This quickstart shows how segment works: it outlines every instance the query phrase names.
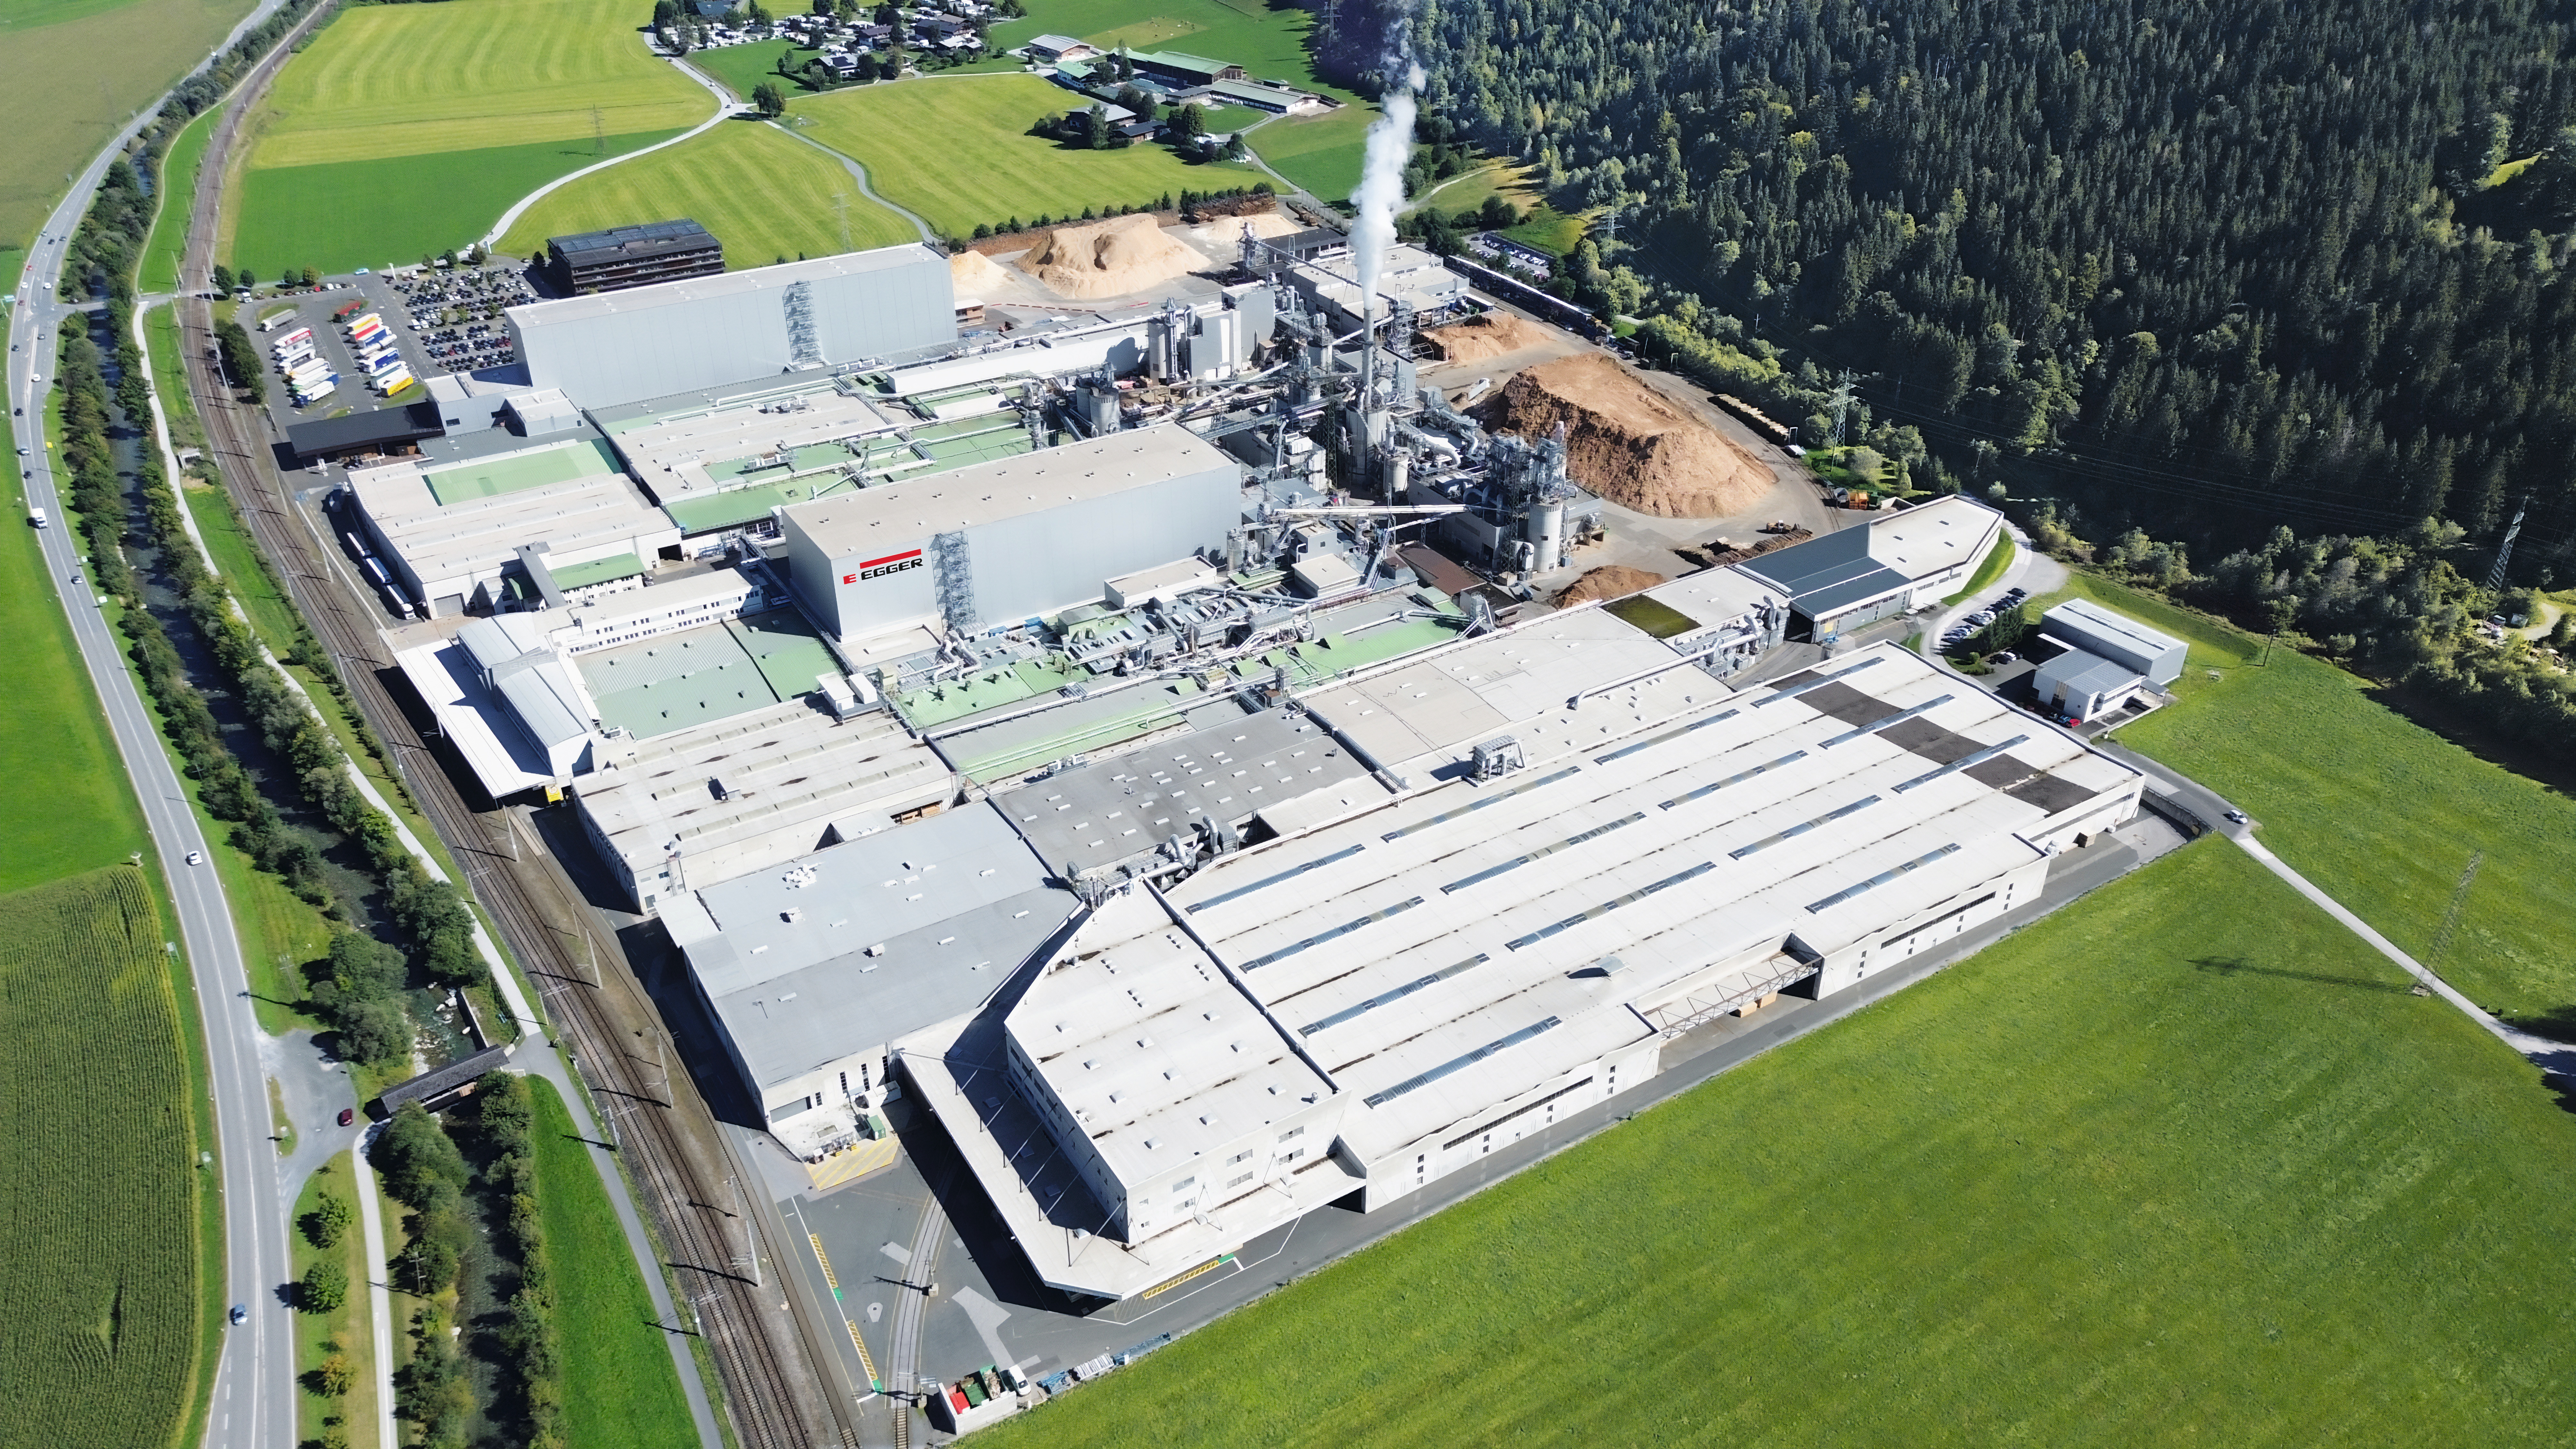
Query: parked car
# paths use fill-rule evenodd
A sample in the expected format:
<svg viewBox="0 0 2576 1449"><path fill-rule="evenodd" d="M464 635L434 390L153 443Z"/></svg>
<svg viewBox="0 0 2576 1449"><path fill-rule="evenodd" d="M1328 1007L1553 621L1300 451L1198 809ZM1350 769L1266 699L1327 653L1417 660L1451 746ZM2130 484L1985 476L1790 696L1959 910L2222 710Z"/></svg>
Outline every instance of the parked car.
<svg viewBox="0 0 2576 1449"><path fill-rule="evenodd" d="M337 1122L340 1127L347 1127L353 1124L354 1118L354 1108L344 1108L338 1113Z"/></svg>
<svg viewBox="0 0 2576 1449"><path fill-rule="evenodd" d="M2010 651L2002 651L1990 657L1989 664L1996 666L2008 665L2017 662L2018 655Z"/></svg>

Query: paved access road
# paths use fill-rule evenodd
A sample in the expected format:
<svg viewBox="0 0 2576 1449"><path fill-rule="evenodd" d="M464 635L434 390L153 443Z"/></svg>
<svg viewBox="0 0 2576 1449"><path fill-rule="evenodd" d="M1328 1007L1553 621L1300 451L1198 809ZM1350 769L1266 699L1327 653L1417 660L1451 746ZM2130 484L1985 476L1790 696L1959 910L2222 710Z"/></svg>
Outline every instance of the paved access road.
<svg viewBox="0 0 2576 1449"><path fill-rule="evenodd" d="M217 1364L204 1443L215 1449L268 1449L296 1441L293 1337L288 1302L287 1202L282 1196L259 1043L242 954L219 877L211 865L188 866L186 858L209 848L155 726L123 662L122 644L86 583L79 541L67 526L42 423L60 329L82 313L55 297L68 241L112 162L167 97L147 105L80 173L30 249L8 319L10 351L3 383L16 436L28 450L20 525L29 509L43 508L51 522L40 534L41 551L141 805L158 859L144 864L164 872L194 981L207 1041L225 1226L224 1298L248 1307L246 1323L228 1329ZM223 49L275 12L281 0L264 0L223 43Z"/></svg>
<svg viewBox="0 0 2576 1449"><path fill-rule="evenodd" d="M24 508L43 508L51 521L41 532L41 549L141 806L168 885L206 1030L225 1226L224 1299L248 1306L248 1321L228 1330L217 1365L205 1443L218 1449L268 1449L296 1440L293 1336L285 1287L290 1277L286 1219L253 1011L243 959L220 880L212 865L188 866L188 854L210 850L154 724L123 661L121 644L88 586L70 582L85 571L78 538L66 527L50 454L42 442L43 405L60 328L77 313L54 299L66 243L107 168L136 129L131 126L81 174L30 252L8 328L11 344L5 387L17 436L27 448Z"/></svg>

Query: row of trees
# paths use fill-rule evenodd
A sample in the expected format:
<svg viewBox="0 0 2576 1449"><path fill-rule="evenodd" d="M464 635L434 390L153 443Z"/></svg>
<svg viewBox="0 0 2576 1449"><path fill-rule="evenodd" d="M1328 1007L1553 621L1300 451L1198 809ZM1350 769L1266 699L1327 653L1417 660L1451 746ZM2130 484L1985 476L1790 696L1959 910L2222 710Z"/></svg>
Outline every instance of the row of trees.
<svg viewBox="0 0 2576 1449"><path fill-rule="evenodd" d="M406 1245L387 1267L393 1284L425 1301L413 1317L413 1356L395 1377L396 1413L420 1426L422 1446L463 1449L476 1404L456 1335L452 1331L454 1289L477 1244L464 1196L474 1177L463 1155L437 1118L412 1102L398 1109L377 1137L368 1157L386 1194L405 1207Z"/></svg>
<svg viewBox="0 0 2576 1449"><path fill-rule="evenodd" d="M182 82L109 169L96 200L69 242L60 279L60 295L66 301L112 294L131 301L141 246L149 232L162 179L160 165L170 143L187 123L214 103L321 0L288 0L277 11L250 28L232 46Z"/></svg>
<svg viewBox="0 0 2576 1449"><path fill-rule="evenodd" d="M481 1266L472 1215L481 1214L515 1279L496 1321L484 1320L524 1429L511 1442L552 1449L563 1444L561 1363L551 1274L531 1138L535 1103L525 1078L498 1070L478 1079L466 1106L452 1110L450 1124L410 1103L397 1111L370 1153L387 1193L409 1210L404 1227L411 1242L388 1268L403 1288L428 1300L415 1320L424 1347L436 1341L436 1351L416 1355L397 1385L398 1404L403 1415L422 1425L423 1444L459 1443L474 1402L458 1348L446 1330L462 1275Z"/></svg>

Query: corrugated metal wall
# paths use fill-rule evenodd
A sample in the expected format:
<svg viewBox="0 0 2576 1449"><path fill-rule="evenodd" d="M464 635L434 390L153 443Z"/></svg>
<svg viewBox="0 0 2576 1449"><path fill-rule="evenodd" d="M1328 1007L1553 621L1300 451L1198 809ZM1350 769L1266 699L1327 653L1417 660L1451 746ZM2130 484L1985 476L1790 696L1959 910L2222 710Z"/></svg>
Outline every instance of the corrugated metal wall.
<svg viewBox="0 0 2576 1449"><path fill-rule="evenodd" d="M787 371L792 359L783 284L523 327L513 318L512 329L535 386L559 388L581 407L599 407L758 378ZM954 340L956 335L949 274L945 262L924 247L902 263L859 273L811 278L811 311L823 358L831 364L878 357Z"/></svg>

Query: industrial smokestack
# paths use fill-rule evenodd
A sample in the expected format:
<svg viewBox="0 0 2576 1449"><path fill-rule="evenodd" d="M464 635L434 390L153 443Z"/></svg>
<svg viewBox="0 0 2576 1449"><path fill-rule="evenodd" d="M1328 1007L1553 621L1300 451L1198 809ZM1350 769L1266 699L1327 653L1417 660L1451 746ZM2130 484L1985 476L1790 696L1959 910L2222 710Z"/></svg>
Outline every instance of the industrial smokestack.
<svg viewBox="0 0 2576 1449"><path fill-rule="evenodd" d="M1392 32L1387 67L1390 85L1383 99L1384 113L1367 131L1363 180L1351 197L1360 209L1355 248L1364 320L1379 316L1377 282L1387 249L1395 242L1395 218L1404 200L1403 173L1409 161L1416 115L1415 93L1425 82L1425 74L1410 56L1409 18L1399 19Z"/></svg>

